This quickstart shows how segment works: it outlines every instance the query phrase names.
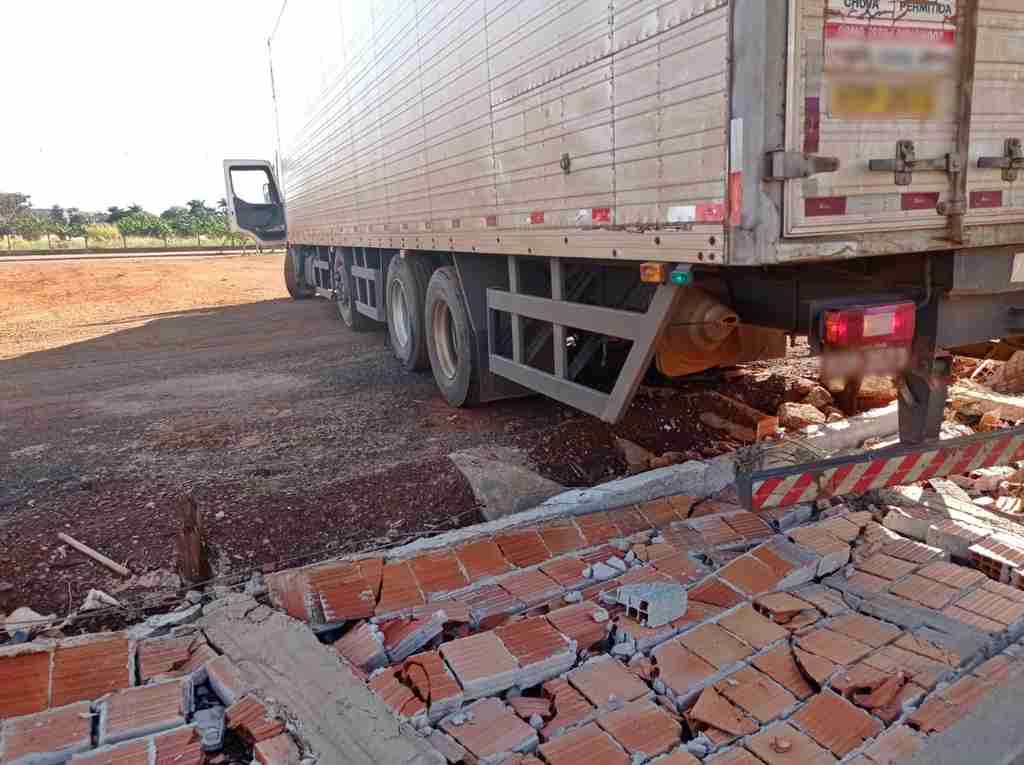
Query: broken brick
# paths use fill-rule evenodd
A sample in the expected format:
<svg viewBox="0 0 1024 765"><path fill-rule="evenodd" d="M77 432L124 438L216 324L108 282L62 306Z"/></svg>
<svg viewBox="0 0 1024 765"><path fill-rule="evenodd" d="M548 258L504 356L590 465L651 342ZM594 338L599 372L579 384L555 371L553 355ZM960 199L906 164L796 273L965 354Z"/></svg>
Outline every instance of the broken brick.
<svg viewBox="0 0 1024 765"><path fill-rule="evenodd" d="M520 687L530 687L555 677L572 668L576 660L576 645L565 638L561 633L554 629L549 621L541 616L518 620L496 628L494 632L508 650L517 660L522 670L522 675L519 680Z"/></svg>
<svg viewBox="0 0 1024 765"><path fill-rule="evenodd" d="M227 655L221 655L208 663L206 668L209 684L225 706L229 706L234 703L250 690L246 685L236 667Z"/></svg>
<svg viewBox="0 0 1024 765"><path fill-rule="evenodd" d="M953 605L942 609L942 614L971 627L990 634L997 634L1004 631L1005 625Z"/></svg>
<svg viewBox="0 0 1024 765"><path fill-rule="evenodd" d="M75 753L87 751L91 748L92 714L89 702L80 702L32 715L9 718L0 723L0 760L7 765L31 765L36 762L62 762Z"/></svg>
<svg viewBox="0 0 1024 765"><path fill-rule="evenodd" d="M757 670L747 666L730 675L715 685L716 689L727 699L762 724L767 723L781 716L796 705L797 699L788 691Z"/></svg>
<svg viewBox="0 0 1024 765"><path fill-rule="evenodd" d="M190 726L159 734L152 739L155 751L155 757L149 765L203 765L206 761L206 756L202 749L199 736L195 728Z"/></svg>
<svg viewBox="0 0 1024 765"><path fill-rule="evenodd" d="M675 522L686 520L686 514L680 514L667 499L662 498L644 503L638 506L637 510L651 526L658 528L664 528Z"/></svg>
<svg viewBox="0 0 1024 765"><path fill-rule="evenodd" d="M659 572L671 578L682 585L689 585L707 574L707 569L684 552L679 551L672 554L659 557L653 563L653 567Z"/></svg>
<svg viewBox="0 0 1024 765"><path fill-rule="evenodd" d="M266 577L266 583L271 603L295 619L305 622L311 621L310 602L313 596L306 569L293 569L272 574Z"/></svg>
<svg viewBox="0 0 1024 765"><path fill-rule="evenodd" d="M441 722L441 729L453 738L484 765L491 763L497 764L504 755L532 750L538 742L537 732L514 714L512 710L496 698L487 698L474 703L466 709L466 721L456 726L450 719Z"/></svg>
<svg viewBox="0 0 1024 765"><path fill-rule="evenodd" d="M880 765L894 765L912 759L923 745L923 740L917 736L904 724L884 732L864 750L864 755L873 763Z"/></svg>
<svg viewBox="0 0 1024 765"><path fill-rule="evenodd" d="M272 714L265 704L254 696L247 695L226 709L226 727L236 732L250 745L277 735L285 731L285 725L283 721Z"/></svg>
<svg viewBox="0 0 1024 765"><path fill-rule="evenodd" d="M640 533L648 531L652 528L645 518L636 510L626 509L621 509L609 512L609 516L613 523L618 526L624 536L628 538Z"/></svg>
<svg viewBox="0 0 1024 765"><path fill-rule="evenodd" d="M543 719L550 717L552 713L552 699L543 697L515 696L507 699L509 705L521 719L528 720L535 714Z"/></svg>
<svg viewBox="0 0 1024 765"><path fill-rule="evenodd" d="M300 754L296 745L288 734L281 734L272 738L260 742L255 745L253 754L256 762L260 765L299 765L300 759Z"/></svg>
<svg viewBox="0 0 1024 765"><path fill-rule="evenodd" d="M704 624L683 635L679 640L682 645L717 668L723 669L743 660L753 653L752 649L717 625L709 624Z"/></svg>
<svg viewBox="0 0 1024 765"><path fill-rule="evenodd" d="M802 673L816 684L819 688L823 686L827 680L836 670L839 666L829 660L803 650L796 646L792 646L792 654L795 662Z"/></svg>
<svg viewBox="0 0 1024 765"><path fill-rule="evenodd" d="M104 745L113 744L182 726L191 712L192 685L190 680L172 680L164 682L123 690L109 696L100 703L99 744Z"/></svg>
<svg viewBox="0 0 1024 765"><path fill-rule="evenodd" d="M781 645L767 653L755 657L752 662L754 667L766 674L800 700L805 700L814 694L815 690L807 681L793 656L793 652L788 645Z"/></svg>
<svg viewBox="0 0 1024 765"><path fill-rule="evenodd" d="M756 541L772 536L774 532L768 524L756 514L748 512L737 512L722 516L725 523L744 538L749 541Z"/></svg>
<svg viewBox="0 0 1024 765"><path fill-rule="evenodd" d="M596 722L604 730L631 756L641 753L648 758L668 752L682 741L682 726L660 707L648 699L626 704L623 708L599 716Z"/></svg>
<svg viewBox="0 0 1024 765"><path fill-rule="evenodd" d="M378 670L370 679L368 686L381 700L388 707L392 710L399 719L410 720L426 713L426 703L414 693L412 689L400 681L397 670L393 668Z"/></svg>
<svg viewBox="0 0 1024 765"><path fill-rule="evenodd" d="M980 589L970 593L956 601L955 606L1005 626L1015 625L1024 619L1024 603L1015 602L987 590Z"/></svg>
<svg viewBox="0 0 1024 765"><path fill-rule="evenodd" d="M814 740L840 758L845 756L879 734L883 729L880 722L836 694L825 691L814 697L791 718L798 725Z"/></svg>
<svg viewBox="0 0 1024 765"><path fill-rule="evenodd" d="M460 600L468 606L472 619L478 623L482 623L486 620L514 613L525 608L525 605L497 584L487 584L468 591L460 596Z"/></svg>
<svg viewBox="0 0 1024 765"><path fill-rule="evenodd" d="M801 649L840 665L850 665L871 653L871 647L855 639L823 627L814 630L798 638L798 644Z"/></svg>
<svg viewBox="0 0 1024 765"><path fill-rule="evenodd" d="M713 687L708 687L701 692L695 704L687 711L686 716L691 722L736 736L750 735L756 732L759 727L755 721L745 716L740 710L724 697Z"/></svg>
<svg viewBox="0 0 1024 765"><path fill-rule="evenodd" d="M456 548L455 552L471 582L475 582L486 577L497 576L511 571L512 567L502 554L497 544L490 538L466 543Z"/></svg>
<svg viewBox="0 0 1024 765"><path fill-rule="evenodd" d="M704 544L711 547L736 544L743 541L743 537L729 526L718 516L707 516L699 518L691 518L686 525L698 532Z"/></svg>
<svg viewBox="0 0 1024 765"><path fill-rule="evenodd" d="M729 632L757 650L763 649L775 642L787 637L789 632L759 614L751 606L747 605L720 618L717 624Z"/></svg>
<svg viewBox="0 0 1024 765"><path fill-rule="evenodd" d="M200 634L178 637L155 638L143 641L138 645L137 652L139 665L140 683L146 683L160 679L180 678L189 675L203 667L218 655Z"/></svg>
<svg viewBox="0 0 1024 765"><path fill-rule="evenodd" d="M607 638L609 626L608 612L603 608L590 601L585 601L551 611L545 617L556 630L577 643L577 650L581 652L590 649Z"/></svg>
<svg viewBox="0 0 1024 765"><path fill-rule="evenodd" d="M964 589L983 582L987 577L982 572L947 562L938 561L930 564L919 570L918 574L923 577L940 583L955 589Z"/></svg>
<svg viewBox="0 0 1024 765"><path fill-rule="evenodd" d="M891 674L901 671L906 672L912 676L915 683L930 690L951 673L950 667L941 663L902 649L894 645L889 645L871 654L864 659L864 663L875 668Z"/></svg>
<svg viewBox="0 0 1024 765"><path fill-rule="evenodd" d="M588 546L593 546L602 544L623 536L622 532L614 524L610 522L606 513L595 513L590 515L580 516L575 519L576 523Z"/></svg>
<svg viewBox="0 0 1024 765"><path fill-rule="evenodd" d="M51 687L52 706L58 707L79 701L96 699L108 693L129 687L131 683L128 639L123 633L112 635L94 635L62 641L55 652Z"/></svg>
<svg viewBox="0 0 1024 765"><path fill-rule="evenodd" d="M472 700L497 693L515 685L519 679L520 674L518 662L494 632L484 632L451 641L442 645L439 650L463 688L467 700Z"/></svg>
<svg viewBox="0 0 1024 765"><path fill-rule="evenodd" d="M944 552L940 549L907 539L899 539L886 544L881 548L881 552L891 557L917 564L924 564L944 557Z"/></svg>
<svg viewBox="0 0 1024 765"><path fill-rule="evenodd" d="M324 617L327 623L368 618L374 614L380 583L380 567L379 562L339 561L308 569L309 586L317 598Z"/></svg>
<svg viewBox="0 0 1024 765"><path fill-rule="evenodd" d="M375 613L379 616L412 609L425 603L424 598L412 569L406 561L388 563L383 567L380 597Z"/></svg>
<svg viewBox="0 0 1024 765"><path fill-rule="evenodd" d="M832 765L837 761L831 754L788 723L782 722L765 729L745 742L746 748L768 765Z"/></svg>
<svg viewBox="0 0 1024 765"><path fill-rule="evenodd" d="M630 758L620 746L605 732L594 723L590 723L576 730L565 734L540 746L540 754L549 765L579 765L583 763L590 765L630 765Z"/></svg>
<svg viewBox="0 0 1024 765"><path fill-rule="evenodd" d="M369 622L362 622L333 644L335 651L353 665L365 673L369 673L388 664L388 657L384 647L383 636L380 629L375 625Z"/></svg>
<svg viewBox="0 0 1024 765"><path fill-rule="evenodd" d="M594 707L574 688L565 679L559 678L543 683L542 690L545 697L551 700L551 717L541 732L542 738L548 740L562 734L565 730L590 718L594 712Z"/></svg>
<svg viewBox="0 0 1024 765"><path fill-rule="evenodd" d="M631 673L619 662L610 656L604 655L591 659L567 675L568 682L575 688L592 704L600 709L638 699L650 693L649 687Z"/></svg>
<svg viewBox="0 0 1024 765"><path fill-rule="evenodd" d="M498 535L494 538L505 558L518 567L525 568L541 563L552 556L537 530L532 529L517 531L510 531Z"/></svg>
<svg viewBox="0 0 1024 765"><path fill-rule="evenodd" d="M652 656L658 669L658 678L678 696L685 697L705 684L717 671L715 667L683 646L676 640L670 640L654 649Z"/></svg>
<svg viewBox="0 0 1024 765"><path fill-rule="evenodd" d="M851 613L837 617L828 624L828 629L859 641L873 648L879 647L893 641L900 636L902 631L898 627L867 616L855 613Z"/></svg>
<svg viewBox="0 0 1024 765"><path fill-rule="evenodd" d="M413 655L405 660L400 671L400 678L405 680L414 691L418 697L427 703L430 720L434 722L460 706L465 696L455 678L437 651L430 651Z"/></svg>

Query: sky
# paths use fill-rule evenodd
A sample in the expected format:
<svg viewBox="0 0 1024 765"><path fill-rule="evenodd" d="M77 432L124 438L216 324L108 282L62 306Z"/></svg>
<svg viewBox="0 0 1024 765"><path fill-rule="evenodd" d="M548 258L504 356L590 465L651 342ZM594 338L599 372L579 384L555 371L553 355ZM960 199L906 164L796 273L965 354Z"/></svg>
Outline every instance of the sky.
<svg viewBox="0 0 1024 765"><path fill-rule="evenodd" d="M272 159L276 143L266 43L284 0L0 0L3 32L0 55L4 100L0 122L0 191L30 194L33 207L63 206L92 211L137 203L153 213L198 197L211 204L224 195L223 158Z"/></svg>

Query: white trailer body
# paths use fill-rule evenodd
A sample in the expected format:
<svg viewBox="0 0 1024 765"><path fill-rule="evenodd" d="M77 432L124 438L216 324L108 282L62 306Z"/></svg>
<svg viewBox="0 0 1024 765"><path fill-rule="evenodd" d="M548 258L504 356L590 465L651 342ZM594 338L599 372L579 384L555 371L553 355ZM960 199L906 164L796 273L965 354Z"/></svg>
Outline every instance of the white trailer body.
<svg viewBox="0 0 1024 765"><path fill-rule="evenodd" d="M945 395L943 349L1024 333L1024 2L1011 0L289 0L268 42L280 146L273 164L229 160L224 167L234 223L266 240L287 240L286 280L293 296L333 298L348 326L387 321L395 352L408 369L431 367L443 393L455 405L537 391L612 421L621 417L652 361L667 376L784 352L785 334L805 334L852 382L871 370L903 375L904 441L936 435ZM599 362L615 373L612 386L588 383L586 372ZM254 193L238 191L247 172L258 178Z"/></svg>

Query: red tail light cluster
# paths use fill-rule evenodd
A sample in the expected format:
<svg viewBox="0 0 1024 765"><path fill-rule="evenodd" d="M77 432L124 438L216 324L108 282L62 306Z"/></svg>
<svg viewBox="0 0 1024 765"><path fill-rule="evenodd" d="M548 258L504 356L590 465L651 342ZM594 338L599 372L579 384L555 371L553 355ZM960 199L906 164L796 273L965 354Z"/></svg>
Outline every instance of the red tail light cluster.
<svg viewBox="0 0 1024 765"><path fill-rule="evenodd" d="M911 345L914 337L916 317L916 308L913 302L879 306L859 306L825 312L823 324L823 341L826 346L853 347L876 345Z"/></svg>

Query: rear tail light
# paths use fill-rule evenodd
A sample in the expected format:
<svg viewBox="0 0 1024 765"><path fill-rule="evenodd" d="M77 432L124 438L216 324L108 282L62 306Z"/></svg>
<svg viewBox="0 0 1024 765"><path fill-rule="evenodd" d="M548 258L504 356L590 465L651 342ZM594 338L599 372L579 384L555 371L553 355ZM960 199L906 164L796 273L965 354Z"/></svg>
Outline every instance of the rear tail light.
<svg viewBox="0 0 1024 765"><path fill-rule="evenodd" d="M916 320L916 308L914 302L907 302L882 306L854 307L825 312L823 322L823 341L826 346L853 347L875 345L911 345L913 340Z"/></svg>

